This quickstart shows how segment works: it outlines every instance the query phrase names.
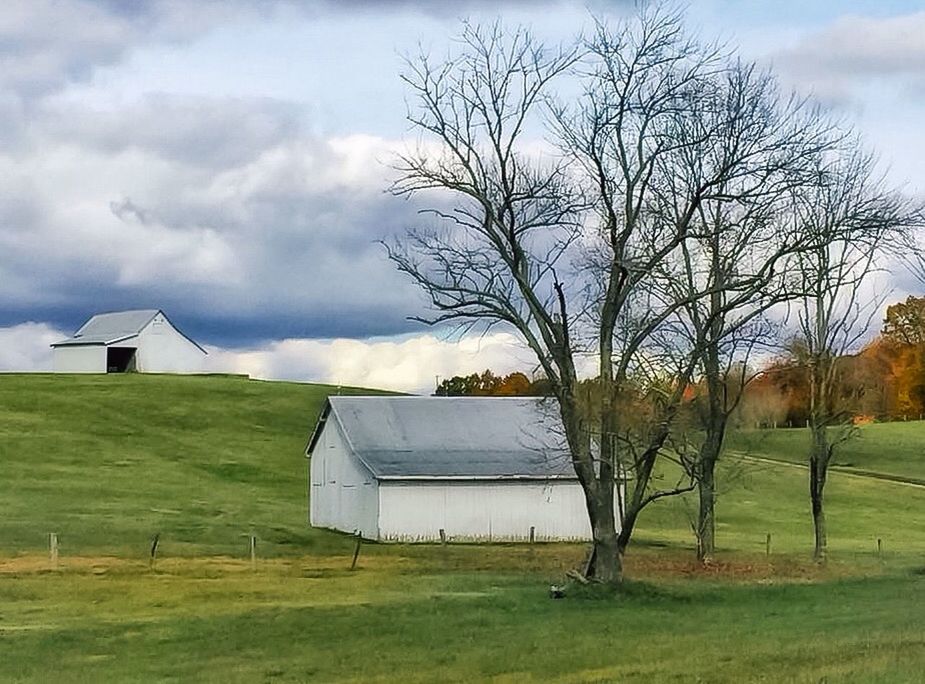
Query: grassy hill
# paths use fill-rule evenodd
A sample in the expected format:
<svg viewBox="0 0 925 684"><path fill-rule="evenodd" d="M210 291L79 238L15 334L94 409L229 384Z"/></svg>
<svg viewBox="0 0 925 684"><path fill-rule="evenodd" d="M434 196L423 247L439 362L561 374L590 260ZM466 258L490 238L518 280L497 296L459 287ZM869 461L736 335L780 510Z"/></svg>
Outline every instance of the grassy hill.
<svg viewBox="0 0 925 684"><path fill-rule="evenodd" d="M925 421L911 421L907 422L875 423L858 427L855 435L837 449L834 465L850 470L880 473L901 478L909 478L925 482ZM729 448L789 462L806 463L810 438L807 428L783 428L772 430L747 430L730 434Z"/></svg>
<svg viewBox="0 0 925 684"><path fill-rule="evenodd" d="M720 552L716 566L702 570L691 559L693 497L663 501L644 512L638 538L627 559L631 590L618 600L548 600L544 588L580 561L586 549L579 545L364 545L357 570L350 572L353 539L307 526L305 442L330 386L250 381L234 377L0 375L0 681L155 681L533 681L744 681L915 682L925 666L925 563L925 488L836 472L828 485L832 563L821 569L808 562L811 540L805 471L790 465L726 458L718 510ZM61 537L61 564L52 570L45 547L51 530ZM156 531L162 535L161 559L154 570L146 562L149 539ZM256 572L246 559L246 535L253 530L261 538ZM773 556L764 556L765 533L773 533ZM877 556L875 538L884 538L885 554Z"/></svg>
<svg viewBox="0 0 925 684"><path fill-rule="evenodd" d="M251 529L266 543L269 553L294 544L300 553L324 549L326 540L337 542L336 535L308 534L305 444L324 400L333 387L290 383L267 383L229 376L191 377L144 375L102 376L0 375L0 461L4 473L0 494L0 555L43 546L49 532L58 532L62 553L138 555L155 532L162 535L164 553L183 554L239 553Z"/></svg>
<svg viewBox="0 0 925 684"><path fill-rule="evenodd" d="M0 496L0 556L44 549L49 531L58 533L62 553L143 557L152 536L160 532L164 556L241 555L250 532L258 535L264 555L292 555L341 551L351 544L342 535L311 529L307 523L307 463L302 450L331 386L249 380L231 376L188 377L145 375L102 376L0 375L0 459L4 476ZM811 531L804 471L729 458L723 464L719 510L719 546L731 551L762 551L769 531L776 551L799 554L809 546ZM835 475L828 487L832 550L867 553L879 536L893 549L925 550L925 529L913 522L925 507L925 489ZM887 473L917 474L922 455L913 445L925 442L925 423L897 423L864 427L860 438L846 446L846 460ZM690 519L694 509L693 496L663 502L643 513L638 537L645 542L691 546ZM733 436L733 446L784 460L799 460L801 430L776 430ZM370 391L346 388L345 393Z"/></svg>

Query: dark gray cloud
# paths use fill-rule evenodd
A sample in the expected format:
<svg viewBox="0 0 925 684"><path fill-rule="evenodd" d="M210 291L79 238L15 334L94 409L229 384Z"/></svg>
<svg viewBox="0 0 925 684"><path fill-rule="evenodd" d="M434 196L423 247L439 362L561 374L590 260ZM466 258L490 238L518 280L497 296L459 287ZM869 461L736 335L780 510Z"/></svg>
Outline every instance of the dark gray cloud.
<svg viewBox="0 0 925 684"><path fill-rule="evenodd" d="M0 156L0 173L9 180L0 202L0 325L43 319L68 330L93 310L161 306L184 319L193 331L204 334L207 341L225 344L280 337L369 336L412 330L405 317L420 305L416 293L394 270L376 241L401 229L413 216L413 207L384 193L387 170L380 162L392 154L388 141L362 136L327 139L306 132L301 113L292 106L262 99L199 98L157 96L121 109L99 113L69 105L66 109L44 108L34 122L29 146Z"/></svg>
<svg viewBox="0 0 925 684"><path fill-rule="evenodd" d="M136 47L154 43L189 41L218 26L235 21L293 17L309 20L322 14L357 12L376 12L415 11L434 16L456 17L477 11L535 7L539 9L556 4L576 4L577 0L461 0L457 3L424 0L204 0L4 0L0 8L0 92L7 91L26 99L47 95L71 83L89 80L98 68L119 63Z"/></svg>
<svg viewBox="0 0 925 684"><path fill-rule="evenodd" d="M302 106L277 100L154 93L113 103L77 93L62 94L68 85L90 80L100 68L121 63L139 46L191 41L226 23L292 17L308 21L322 13L346 16L348 12L419 12L452 18L468 12L578 4L579 0L469 0L447 3L401 0L392 3L322 0L147 0L8 0L0 6L0 176L0 327L38 319L71 330L95 310L163 306L185 327L208 342L226 345L273 338L388 335L416 329L405 319L422 305L418 294L391 266L377 242L417 220L412 205L387 196L386 161L395 145L390 141L359 135L330 138L314 133Z"/></svg>
<svg viewBox="0 0 925 684"><path fill-rule="evenodd" d="M289 0L157 0L5 0L0 7L0 89L26 99L42 96L60 89L69 83L88 80L97 68L120 63L133 48L155 42L180 42L190 40L225 22L250 17L271 16L278 12L301 8L303 4Z"/></svg>
<svg viewBox="0 0 925 684"><path fill-rule="evenodd" d="M216 168L234 167L252 160L263 151L296 139L300 134L304 113L296 104L267 99L209 98L196 96L157 94L146 95L141 101L116 110L92 110L76 108L65 115L59 110L40 114L46 131L60 141L74 140L83 146L108 154L120 154L134 150L185 165L206 165Z"/></svg>

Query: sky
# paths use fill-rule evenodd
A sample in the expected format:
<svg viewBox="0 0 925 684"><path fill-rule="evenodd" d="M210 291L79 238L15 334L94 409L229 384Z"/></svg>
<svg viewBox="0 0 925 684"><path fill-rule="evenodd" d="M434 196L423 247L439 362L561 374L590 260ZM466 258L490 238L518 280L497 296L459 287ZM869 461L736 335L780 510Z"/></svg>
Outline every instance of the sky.
<svg viewBox="0 0 925 684"><path fill-rule="evenodd" d="M3 0L0 11L0 370L49 370L50 343L70 334L93 312L161 307L179 328L210 349L209 368L257 376L429 392L439 377L483 370L532 370L535 364L508 330L464 338L408 320L424 306L418 291L396 271L379 243L419 221L413 204L387 194L391 159L414 137L405 118L407 94L399 78L402 55L422 48L437 55L449 50L464 18L528 26L547 42L567 41L588 25L590 16L619 16L632 6L624 0L466 0L448 3L416 0ZM892 182L916 196L925 190L925 7L912 1L694 0L686 6L690 29L738 47L743 56L773 67L785 86L813 96L855 125L880 158ZM907 275L897 271L884 279L893 301L922 288Z"/></svg>

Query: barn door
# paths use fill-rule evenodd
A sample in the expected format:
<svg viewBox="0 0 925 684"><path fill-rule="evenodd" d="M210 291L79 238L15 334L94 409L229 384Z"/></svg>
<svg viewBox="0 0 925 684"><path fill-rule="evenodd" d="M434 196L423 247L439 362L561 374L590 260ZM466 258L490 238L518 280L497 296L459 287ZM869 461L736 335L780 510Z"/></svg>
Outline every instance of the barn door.
<svg viewBox="0 0 925 684"><path fill-rule="evenodd" d="M107 347L107 373L117 373L134 372L136 369L136 348L114 347Z"/></svg>

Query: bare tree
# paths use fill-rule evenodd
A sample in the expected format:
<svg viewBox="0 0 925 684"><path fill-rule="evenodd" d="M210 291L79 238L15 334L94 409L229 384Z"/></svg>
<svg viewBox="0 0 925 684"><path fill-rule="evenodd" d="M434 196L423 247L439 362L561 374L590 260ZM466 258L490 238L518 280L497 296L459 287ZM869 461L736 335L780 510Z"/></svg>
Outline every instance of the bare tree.
<svg viewBox="0 0 925 684"><path fill-rule="evenodd" d="M737 287L751 296L772 276L763 273L727 282L691 274L693 249L712 233L703 219L706 205L736 202L742 207L782 192L795 177L796 161L810 154L824 135L797 110L782 106L766 78L685 35L679 14L646 8L614 29L601 23L578 49L547 50L522 29L507 36L500 27L465 26L458 56L436 63L424 55L409 61L404 78L416 98L409 119L427 139L400 160L396 195L429 195L434 228L411 230L406 238L388 246L390 256L427 294L435 313L420 320L486 328L500 323L514 328L536 355L557 403L574 467L585 496L594 541L585 574L608 584L622 580L622 559L643 509L655 500L692 489L689 479L659 490L653 478L683 398L708 336L683 325L683 311L720 288L739 302ZM616 409L621 397L632 391L645 395L654 417L643 430L631 430ZM577 366L587 354L596 360L599 403L591 413L583 409ZM553 103L549 88L566 71L584 84L584 95L568 106ZM615 480L624 471L633 476L617 516ZM538 153L527 138L544 129L556 148ZM691 287L676 288L679 278Z"/></svg>
<svg viewBox="0 0 925 684"><path fill-rule="evenodd" d="M782 97L772 76L749 64L740 63L727 71L715 105L697 115L696 125L702 130L711 127L721 132L715 136L718 158L738 161L738 172L729 176L698 204L692 237L681 244L683 267L678 274L669 273L666 281L686 303L680 313L692 339L700 340L698 368L704 394L698 406L703 434L695 471L700 507L696 527L699 559L709 562L715 551L715 467L721 453L729 418L737 405L749 376L739 372L757 346L767 346L772 327L764 315L771 309L799 294L794 286L795 256L816 245L816 239L794 221L788 198L813 179L819 158L837 144L839 136L827 118L805 100ZM696 159L693 174L703 166L703 160Z"/></svg>
<svg viewBox="0 0 925 684"><path fill-rule="evenodd" d="M727 59L715 48L685 39L676 16L659 11L641 16L639 25L613 33L601 25L589 47L594 59L586 97L579 107L557 111L558 131L594 189L593 200L603 226L597 263L600 284L592 310L601 314L600 337L602 401L600 421L602 433L624 434L612 405L640 351L651 356L651 342L683 317L688 335L672 335L659 351L681 352L673 376L673 394L665 401L660 430L650 431L641 455L626 459L602 449L601 460L616 460L633 475L618 546L625 549L640 511L652 498L650 478L695 365L708 377L710 405L699 466L690 475L700 488L706 549L713 550L714 469L733 404L721 379L724 353L743 346L750 323L787 296L785 260L808 243L789 217L783 198L812 175L816 158L838 138L828 121L804 101L781 96L773 78L753 65ZM681 487L654 494L678 493Z"/></svg>
<svg viewBox="0 0 925 684"><path fill-rule="evenodd" d="M809 381L809 426L811 437L809 452L809 489L814 527L814 559L825 562L827 551L827 530L824 499L828 470L839 445L852 435L851 417L838 403L837 374L840 360L867 332L884 299L871 292L871 276L878 268L891 245L907 243L908 229L919 221L919 211L899 194L886 188L883 178L875 175L875 161L854 142L837 155L830 155L818 172L817 181L810 190L797 196L795 211L804 229L816 237L819 246L800 255L799 264L804 295L798 305L799 330Z"/></svg>
<svg viewBox="0 0 925 684"><path fill-rule="evenodd" d="M745 394L746 386L757 376L748 369L756 350L765 351L774 344L777 327L761 316L746 322L752 311L719 312L716 318L719 322L705 331L706 339L701 358L699 392L693 407L700 433L697 455L693 467L698 493L697 514L692 526L697 542L697 557L704 563L712 562L715 552L715 511L720 489L717 479L716 469L724 448L726 435L731 417L738 408ZM779 293L769 286L771 297L759 299L754 305L754 310L770 307L768 300ZM700 318L694 325L701 325L704 318Z"/></svg>

